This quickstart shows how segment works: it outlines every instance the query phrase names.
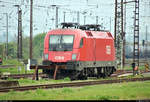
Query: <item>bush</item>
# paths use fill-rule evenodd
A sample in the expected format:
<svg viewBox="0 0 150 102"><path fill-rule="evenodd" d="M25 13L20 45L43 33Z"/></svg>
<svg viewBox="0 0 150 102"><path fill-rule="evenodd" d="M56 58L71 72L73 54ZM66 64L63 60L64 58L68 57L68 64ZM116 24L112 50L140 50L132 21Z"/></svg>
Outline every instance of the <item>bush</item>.
<svg viewBox="0 0 150 102"><path fill-rule="evenodd" d="M69 77L65 77L67 78L64 78L64 81L71 81Z"/></svg>

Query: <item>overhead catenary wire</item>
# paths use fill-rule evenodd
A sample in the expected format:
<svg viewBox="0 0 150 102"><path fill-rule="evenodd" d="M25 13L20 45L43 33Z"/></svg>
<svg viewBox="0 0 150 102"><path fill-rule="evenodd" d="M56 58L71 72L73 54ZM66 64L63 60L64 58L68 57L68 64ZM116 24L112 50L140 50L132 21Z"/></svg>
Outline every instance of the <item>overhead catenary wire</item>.
<svg viewBox="0 0 150 102"><path fill-rule="evenodd" d="M63 3L59 5L59 13L58 20L60 24L63 20L63 13L65 10L67 18L66 16L65 22L74 20L76 22L77 20L77 12L81 13L80 14L80 23L83 24L83 20L84 16L83 13L86 12L87 12L86 17L86 22L95 23L96 16L98 16L98 23L103 24L106 28L107 30L109 23L109 17L113 18L115 16L111 16L113 15L113 9L105 9L105 12L104 12L99 9L103 9L106 5L106 7L112 7L116 4L114 3L107 2L105 3L99 3L99 1L100 0L96 0L98 1L98 3L90 3L93 2L89 0L88 4L86 4L83 0L82 3L78 3L72 4L73 0L70 1L67 1L67 3ZM40 32L46 32L52 28L52 29L55 28L55 8L51 5L56 5L58 4L57 1L53 0L45 0L41 2L41 0L35 0L34 4L33 5L33 9L35 13L33 15L34 18L33 25L36 25L33 27L34 33L33 31L34 35L39 33ZM25 35L29 36L29 26L30 18L29 20L30 6L30 0L19 0L21 1L15 0L13 2L10 0L0 0L0 5L4 5L6 6L1 9L0 8L0 12L6 12L10 13L12 12L11 16L10 14L11 20L9 21L9 25L14 26L17 24L15 23L17 20L16 15L17 11L15 9L13 5L17 4L21 6L23 14L23 22L24 22L23 26ZM127 30L132 27L130 27L130 26L133 20L133 19L130 17L134 15L130 14L129 14L126 19L128 20L127 25ZM146 1L141 1L140 6L142 6L144 9L145 2L147 6L149 4L148 0ZM130 4L128 4L127 8L127 12L129 12L131 8L132 9L134 5ZM5 24L5 17L2 15L0 15L0 18L2 18L2 20L0 20L1 23L2 21L2 24ZM18 30L12 30L15 29L10 27L9 30L11 34L12 34ZM139 22L142 22L142 19L146 19L144 17L145 15L140 14L141 21ZM98 5L98 10L96 11L97 8L96 9L96 5ZM105 14L103 14L107 12L108 16L105 16ZM43 20L43 22L41 22L41 18L40 20L41 17ZM74 9L75 6L78 9ZM67 6L62 6L64 5L69 5ZM91 6L87 5L90 4L91 4ZM101 18L104 18L102 21ZM113 26L113 22L111 22L112 24ZM114 29L112 26L112 30ZM2 29L3 27L0 26ZM5 9L8 8L8 10ZM42 16L41 14L42 11ZM39 17L40 15L40 18L38 18ZM69 19L72 18L71 20ZM4 29L3 31L5 32ZM127 0L129 1L131 0ZM73 18L74 15L74 19ZM90 14L91 13L93 14Z"/></svg>

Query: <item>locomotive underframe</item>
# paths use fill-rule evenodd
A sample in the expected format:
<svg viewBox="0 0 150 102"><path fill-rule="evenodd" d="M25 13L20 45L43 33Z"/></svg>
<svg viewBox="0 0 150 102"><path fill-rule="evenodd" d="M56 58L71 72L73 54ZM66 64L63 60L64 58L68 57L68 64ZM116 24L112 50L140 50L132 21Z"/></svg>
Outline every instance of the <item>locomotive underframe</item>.
<svg viewBox="0 0 150 102"><path fill-rule="evenodd" d="M97 77L97 78L101 77L105 77L110 76L115 70L116 72L116 65L115 61L87 61L89 62L81 61L72 61L64 63L58 63L57 61L57 63L49 61L43 61L43 65L55 65L59 67L59 66L64 65L67 67L65 68L60 68L57 70L57 74L56 79L61 79L66 77L70 77L72 80L75 79L87 79L87 77ZM54 74L55 70L55 68L50 68L52 69L43 69L43 73L44 73L48 74L50 78L52 78Z"/></svg>

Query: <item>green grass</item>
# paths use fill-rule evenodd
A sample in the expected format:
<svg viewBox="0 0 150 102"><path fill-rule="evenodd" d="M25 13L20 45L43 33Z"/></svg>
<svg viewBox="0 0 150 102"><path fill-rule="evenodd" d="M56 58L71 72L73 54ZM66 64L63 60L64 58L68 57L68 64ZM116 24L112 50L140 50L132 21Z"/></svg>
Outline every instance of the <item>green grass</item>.
<svg viewBox="0 0 150 102"><path fill-rule="evenodd" d="M150 99L150 81L147 81L143 82L128 82L114 84L110 84L98 85L89 86L74 88L69 88L51 89L39 89L32 91L31 90L29 91L19 92L11 90L10 92L6 93L0 93L0 100L135 100Z"/></svg>
<svg viewBox="0 0 150 102"><path fill-rule="evenodd" d="M8 72L6 73L15 74L25 74L25 66L23 64L21 67L21 71L18 70L18 66L10 68L0 68L0 72L3 73ZM34 73L36 71L32 70L27 70L27 73ZM39 70L39 73L43 71L41 70Z"/></svg>
<svg viewBox="0 0 150 102"><path fill-rule="evenodd" d="M49 84L62 83L71 82L69 78L65 78L60 80L56 80L50 79L51 80L47 79L41 79L37 81L38 80L34 80L25 78L17 79L9 78L6 80L11 81L18 81L20 86L34 85L45 84ZM66 79L67 79L67 80L66 81Z"/></svg>
<svg viewBox="0 0 150 102"><path fill-rule="evenodd" d="M57 83L68 82L70 81L60 80L49 80L43 79L38 81L29 79L19 79L18 82L19 80L19 85L22 86L29 85L33 85L46 84L52 84Z"/></svg>
<svg viewBox="0 0 150 102"><path fill-rule="evenodd" d="M2 66L3 65L22 65L22 63L20 63L17 59L13 59L5 60L4 58Z"/></svg>
<svg viewBox="0 0 150 102"><path fill-rule="evenodd" d="M9 78L6 80L11 81L16 81L17 80L18 81L20 86L34 85L45 84L53 84L60 83L73 82L69 79L71 78L66 77L66 78L58 80L48 79L39 79L38 81L30 79L25 78L17 79ZM141 78L144 76L140 75L135 75L137 76L129 75L131 76L126 76L118 78L116 79L120 79L129 78L127 79L134 78ZM105 78L94 79L86 80L83 81L91 81L96 80L94 81L99 80L114 80L117 78L113 78L109 77L107 78L103 79ZM84 80L76 80L77 81L72 81L75 82L80 82Z"/></svg>
<svg viewBox="0 0 150 102"><path fill-rule="evenodd" d="M20 62L16 59L11 59L7 60L3 60L3 65L16 65L16 67L8 68L0 68L0 73L4 73L7 72L11 74L25 74L25 65L21 62ZM27 70L27 73L33 73L36 71L32 70ZM21 71L18 70L19 65L21 67ZM41 70L39 70L39 73L43 71Z"/></svg>
<svg viewBox="0 0 150 102"><path fill-rule="evenodd" d="M19 92L12 90L10 92L6 93L0 93L0 100L133 100L150 99L150 81L147 81L143 82L131 82L127 83L127 82L115 84L104 85L100 85L88 86L76 88L70 88L52 89L38 89L33 91L29 90L30 91ZM37 81L29 79L18 79L20 86L27 85L46 84L58 83L65 82L70 82L70 79L68 78L64 78L64 80L48 80L44 79ZM17 67L16 68L12 68L0 69L0 72L9 72L12 74L18 74L18 66L20 66L21 66L22 69L20 73L24 74L25 73L24 66L20 63L15 60L8 61L3 63L6 64L13 64L17 65ZM132 68L130 67L125 67L126 70L131 69L132 71ZM140 66L139 69L143 70L144 68L144 66ZM26 73L32 73L35 71L33 70L29 71ZM132 78L134 77L132 76L128 76L125 78ZM136 77L143 77L140 75L136 76L133 76ZM107 80L111 79L110 77L104 80ZM103 80L105 79L97 79L99 80ZM10 80L15 80L13 79L7 79Z"/></svg>

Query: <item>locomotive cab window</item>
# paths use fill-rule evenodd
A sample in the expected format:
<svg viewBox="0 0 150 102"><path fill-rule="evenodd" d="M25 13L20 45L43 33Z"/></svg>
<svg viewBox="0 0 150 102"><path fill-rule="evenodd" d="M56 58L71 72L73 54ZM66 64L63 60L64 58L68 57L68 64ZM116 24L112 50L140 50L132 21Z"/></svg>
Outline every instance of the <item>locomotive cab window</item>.
<svg viewBox="0 0 150 102"><path fill-rule="evenodd" d="M83 37L80 41L80 45L79 47L80 49L83 45Z"/></svg>
<svg viewBox="0 0 150 102"><path fill-rule="evenodd" d="M74 37L74 35L66 35L60 34L62 35L50 35L49 46L49 50L52 51L72 51L73 47Z"/></svg>

